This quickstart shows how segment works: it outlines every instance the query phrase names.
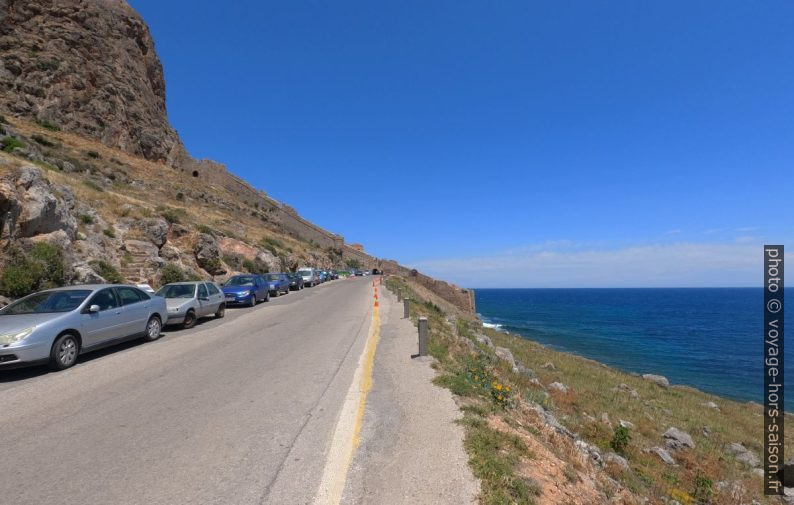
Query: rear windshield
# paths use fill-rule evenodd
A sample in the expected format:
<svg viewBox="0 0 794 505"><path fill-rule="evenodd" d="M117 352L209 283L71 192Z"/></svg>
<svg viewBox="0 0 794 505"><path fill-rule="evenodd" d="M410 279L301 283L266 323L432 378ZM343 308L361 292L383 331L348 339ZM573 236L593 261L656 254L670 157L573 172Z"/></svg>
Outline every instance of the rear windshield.
<svg viewBox="0 0 794 505"><path fill-rule="evenodd" d="M45 313L53 313L68 312L78 308L83 301L93 292L90 290L65 290L61 291L51 291L36 293L15 302L0 310L0 315L15 315Z"/></svg>
<svg viewBox="0 0 794 505"><path fill-rule="evenodd" d="M196 285L192 284L176 284L172 285L167 285L163 287L157 292L157 296L165 298L193 298L195 293Z"/></svg>
<svg viewBox="0 0 794 505"><path fill-rule="evenodd" d="M280 274L267 274L267 276L266 276L268 280L273 280L273 281L282 279Z"/></svg>

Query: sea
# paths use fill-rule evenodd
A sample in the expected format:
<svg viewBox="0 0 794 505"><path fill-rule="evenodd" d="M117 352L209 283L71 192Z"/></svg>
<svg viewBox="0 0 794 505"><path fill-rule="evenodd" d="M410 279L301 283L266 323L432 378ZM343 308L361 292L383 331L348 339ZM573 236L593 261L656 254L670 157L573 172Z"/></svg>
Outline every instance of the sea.
<svg viewBox="0 0 794 505"><path fill-rule="evenodd" d="M535 341L554 349L586 357L629 372L665 375L671 383L688 385L707 392L741 401L763 402L763 288L682 288L608 289L475 289L477 311L486 325ZM794 378L794 342L785 349L785 373L791 382ZM794 412L794 388L785 398L785 411ZM784 289L789 300L793 300L791 289Z"/></svg>

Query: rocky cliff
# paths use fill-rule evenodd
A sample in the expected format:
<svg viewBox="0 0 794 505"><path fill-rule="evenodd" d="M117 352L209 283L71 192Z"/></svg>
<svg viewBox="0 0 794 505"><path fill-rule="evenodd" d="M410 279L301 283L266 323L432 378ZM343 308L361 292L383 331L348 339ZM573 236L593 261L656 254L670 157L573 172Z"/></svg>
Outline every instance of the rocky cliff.
<svg viewBox="0 0 794 505"><path fill-rule="evenodd" d="M272 199L211 160L194 160L186 151L166 115L164 73L145 22L124 0L0 0L0 267L20 273L10 287L0 278L0 294L16 296L51 283L109 281L148 282L156 285L173 279L175 272L185 277L222 277L240 271L289 270L304 265L337 268L353 263L412 278L462 311L473 312L473 298L465 291L346 246L343 238L301 218L293 208ZM49 265L25 262L38 243L52 244L63 256L57 279L27 276L27 270L48 271ZM52 249L38 249L47 261L53 261Z"/></svg>
<svg viewBox="0 0 794 505"><path fill-rule="evenodd" d="M42 124L98 139L105 144L152 160L174 164L183 151L182 144L167 118L163 71L147 26L136 12L124 0L1 0L0 8L0 90L5 108L12 114L36 120Z"/></svg>

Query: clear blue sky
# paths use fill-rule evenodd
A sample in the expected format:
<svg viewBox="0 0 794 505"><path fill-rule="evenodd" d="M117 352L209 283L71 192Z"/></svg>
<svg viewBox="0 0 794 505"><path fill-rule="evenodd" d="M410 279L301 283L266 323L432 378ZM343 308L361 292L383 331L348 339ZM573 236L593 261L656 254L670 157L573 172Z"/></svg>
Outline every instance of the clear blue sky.
<svg viewBox="0 0 794 505"><path fill-rule="evenodd" d="M754 2L726 0L697 2L577 1L287 1L130 0L149 24L165 68L169 117L193 155L218 160L257 187L297 208L305 217L382 257L390 257L468 286L552 286L761 285L761 243L787 242L794 234L794 3L787 1Z"/></svg>

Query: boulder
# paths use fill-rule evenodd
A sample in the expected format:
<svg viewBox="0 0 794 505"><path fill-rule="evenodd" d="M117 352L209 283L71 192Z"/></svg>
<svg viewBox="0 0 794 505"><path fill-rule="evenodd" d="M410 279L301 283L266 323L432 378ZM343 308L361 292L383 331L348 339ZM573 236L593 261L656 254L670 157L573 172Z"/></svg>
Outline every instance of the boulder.
<svg viewBox="0 0 794 505"><path fill-rule="evenodd" d="M668 379L664 376L652 374L642 374L642 378L646 380L654 383L662 387L666 388L670 386Z"/></svg>
<svg viewBox="0 0 794 505"><path fill-rule="evenodd" d="M580 439L575 441L575 445L581 452L595 461L599 466L603 466L604 460L599 449L596 447Z"/></svg>
<svg viewBox="0 0 794 505"><path fill-rule="evenodd" d="M714 402L713 401L710 401L702 403L702 406L719 411L720 409L718 405Z"/></svg>
<svg viewBox="0 0 794 505"><path fill-rule="evenodd" d="M148 239L159 248L160 248L166 243L170 227L169 222L162 218L157 218L146 221L144 228L144 233L147 239Z"/></svg>
<svg viewBox="0 0 794 505"><path fill-rule="evenodd" d="M536 411L540 418L545 424L553 429L558 433L566 436L570 438L575 438L575 435L558 421L554 414L544 409L539 405L535 403L531 403L531 408Z"/></svg>
<svg viewBox="0 0 794 505"><path fill-rule="evenodd" d="M502 347L494 346L494 352L498 358L506 362L510 366L512 371L516 373L519 371L516 364L514 357L509 349Z"/></svg>
<svg viewBox="0 0 794 505"><path fill-rule="evenodd" d="M603 457L604 462L607 464L613 464L619 467L623 470L627 470L629 467L628 461L623 457L613 452L607 452Z"/></svg>
<svg viewBox="0 0 794 505"><path fill-rule="evenodd" d="M475 338L479 343L484 345L489 348L493 349L495 347L490 338L484 335L479 334L475 336Z"/></svg>
<svg viewBox="0 0 794 505"><path fill-rule="evenodd" d="M623 392L628 393L631 398L635 399L639 399L640 397L638 393L635 389L631 388L625 383L622 383L617 386L612 388L611 391L616 393L619 392Z"/></svg>
<svg viewBox="0 0 794 505"><path fill-rule="evenodd" d="M107 281L93 270L93 268L86 263L82 263L73 266L73 281L77 284L85 284L106 283Z"/></svg>
<svg viewBox="0 0 794 505"><path fill-rule="evenodd" d="M670 427L662 436L665 438L668 449L675 450L693 449L695 445L690 435L674 427Z"/></svg>
<svg viewBox="0 0 794 505"><path fill-rule="evenodd" d="M11 303L11 299L8 298L0 295L0 307L3 307Z"/></svg>
<svg viewBox="0 0 794 505"><path fill-rule="evenodd" d="M547 386L548 389L556 391L563 393L567 393L569 391L568 387L563 384L559 382L553 382Z"/></svg>
<svg viewBox="0 0 794 505"><path fill-rule="evenodd" d="M213 275L219 275L225 273L225 271L220 260L220 249L215 239L212 235L201 233L198 237L194 250L195 257L196 261L201 268Z"/></svg>
<svg viewBox="0 0 794 505"><path fill-rule="evenodd" d="M555 365L551 362L548 362L543 365L544 370L545 369L552 370L552 371L556 370L556 369Z"/></svg>
<svg viewBox="0 0 794 505"><path fill-rule="evenodd" d="M159 256L169 261L175 261L180 259L181 255L181 251L177 248L168 244L164 244L161 248L159 252Z"/></svg>
<svg viewBox="0 0 794 505"><path fill-rule="evenodd" d="M532 369L528 368L521 363L516 361L517 374L518 373L523 377L527 379L532 379L537 377L536 373Z"/></svg>
<svg viewBox="0 0 794 505"><path fill-rule="evenodd" d="M77 223L71 211L74 206L74 200L72 194L67 188L55 187L43 178L41 169L33 166L25 166L20 169L16 182L16 199L19 212L16 222L16 235L20 237L28 237L63 230L70 239L74 238L77 227Z"/></svg>
<svg viewBox="0 0 794 505"><path fill-rule="evenodd" d="M282 271L282 263L280 259L269 251L264 250L258 252L255 259L259 264L267 265L268 270L272 272L277 272Z"/></svg>
<svg viewBox="0 0 794 505"><path fill-rule="evenodd" d="M735 457L736 460L743 464L752 468L761 466L761 461L757 455L748 449L741 443L730 443L727 448L727 452Z"/></svg>
<svg viewBox="0 0 794 505"><path fill-rule="evenodd" d="M602 413L600 419L602 424L606 425L610 428L612 428L612 423L607 412L603 412L605 413Z"/></svg>
<svg viewBox="0 0 794 505"><path fill-rule="evenodd" d="M656 455L665 463L672 466L676 466L676 462L669 453L668 451L660 447L654 447L646 450L646 452L651 453Z"/></svg>

